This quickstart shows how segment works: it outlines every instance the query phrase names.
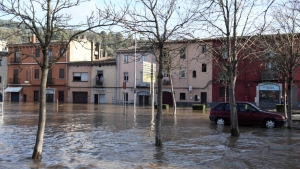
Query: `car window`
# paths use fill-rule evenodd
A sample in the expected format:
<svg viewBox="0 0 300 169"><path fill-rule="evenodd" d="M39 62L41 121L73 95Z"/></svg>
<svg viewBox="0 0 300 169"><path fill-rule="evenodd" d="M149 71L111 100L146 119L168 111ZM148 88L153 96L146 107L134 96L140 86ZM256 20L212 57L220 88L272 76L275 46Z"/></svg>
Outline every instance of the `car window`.
<svg viewBox="0 0 300 169"><path fill-rule="evenodd" d="M214 109L217 110L223 110L224 104L220 104Z"/></svg>
<svg viewBox="0 0 300 169"><path fill-rule="evenodd" d="M252 106L246 103L242 103L238 104L239 111L242 112L251 112L255 110Z"/></svg>
<svg viewBox="0 0 300 169"><path fill-rule="evenodd" d="M224 110L230 110L230 107L228 103L227 102L224 106Z"/></svg>

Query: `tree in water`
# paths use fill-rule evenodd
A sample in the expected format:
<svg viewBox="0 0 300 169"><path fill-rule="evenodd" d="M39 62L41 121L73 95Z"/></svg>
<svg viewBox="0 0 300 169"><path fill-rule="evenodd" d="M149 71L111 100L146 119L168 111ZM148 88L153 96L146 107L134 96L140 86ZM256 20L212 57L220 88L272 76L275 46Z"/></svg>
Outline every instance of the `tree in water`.
<svg viewBox="0 0 300 169"><path fill-rule="evenodd" d="M71 24L72 19L72 15L68 14L68 9L81 5L86 0L78 0L74 1L64 0L60 0L56 1L52 0L43 0L39 1L33 0L27 0L26 5L21 1L0 1L0 12L6 15L12 16L11 23L15 25L15 21L24 26L22 30L26 30L36 36L38 43L31 42L32 47L40 49L42 52L42 59L40 60L30 53L24 53L20 55L25 56L21 60L29 57L33 58L37 63L41 69L42 73L42 77L40 85L40 93L39 114L38 127L34 149L32 156L32 159L36 159L40 160L42 157L42 151L46 119L46 90L47 76L49 71L58 60L63 57L66 51L60 52L52 62L49 62L48 51L53 39L55 35L59 35L60 38L57 42L61 44L61 48L67 49L71 43L77 39L77 37L87 31L101 27L115 25L119 20L108 21L107 19L111 16L118 16L121 20L123 15L122 13L115 12L115 9L109 8L104 8L103 10L97 9L91 12L90 16L87 17L87 23ZM37 8L42 11L37 13ZM126 13L126 10L122 11Z"/></svg>

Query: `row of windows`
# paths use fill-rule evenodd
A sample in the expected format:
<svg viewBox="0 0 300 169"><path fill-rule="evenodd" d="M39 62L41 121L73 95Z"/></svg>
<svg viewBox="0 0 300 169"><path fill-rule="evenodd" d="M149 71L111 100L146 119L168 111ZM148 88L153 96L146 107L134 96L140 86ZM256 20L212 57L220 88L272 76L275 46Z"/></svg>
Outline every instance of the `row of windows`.
<svg viewBox="0 0 300 169"><path fill-rule="evenodd" d="M181 59L185 59L186 57L186 53L185 55L186 51L184 47L183 49L180 50L180 57ZM124 63L128 63L129 61L129 57L128 55L124 55L123 59ZM202 53L208 52L207 51L207 47L208 46L204 45L202 47ZM140 62L146 61L146 56L141 56L140 58ZM169 54L164 54L167 55Z"/></svg>
<svg viewBox="0 0 300 169"><path fill-rule="evenodd" d="M61 68L59 70L59 79L64 79L65 77L65 69ZM39 79L40 77L40 69L35 69L34 72L34 79ZM48 77L52 77L52 70L50 69L49 68Z"/></svg>
<svg viewBox="0 0 300 169"><path fill-rule="evenodd" d="M35 52L35 57L37 58L41 56L41 54L40 56L41 50L40 49L36 49ZM52 57L53 54L52 49L53 48L49 48L48 51L48 56L51 57ZM19 52L17 49L14 53L14 57L17 58L19 58ZM65 48L60 48L60 55L61 55L65 52Z"/></svg>

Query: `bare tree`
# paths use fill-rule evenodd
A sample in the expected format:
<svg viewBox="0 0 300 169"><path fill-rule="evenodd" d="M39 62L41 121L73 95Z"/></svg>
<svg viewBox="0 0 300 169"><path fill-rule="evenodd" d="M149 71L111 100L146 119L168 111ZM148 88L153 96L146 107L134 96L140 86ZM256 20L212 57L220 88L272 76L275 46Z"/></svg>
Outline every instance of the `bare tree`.
<svg viewBox="0 0 300 169"><path fill-rule="evenodd" d="M293 125L292 120L292 114L293 102L298 101L293 99L294 92L293 94L292 88L295 74L300 65L300 46L299 21L300 11L299 7L300 1L296 0L287 0L289 1L281 2L273 7L273 17L274 21L270 29L273 34L264 36L265 41L264 46L267 54L271 53L271 61L276 69L282 76L285 85L287 81L287 100L288 104L287 113L287 128L291 129ZM286 104L286 98L284 95L284 104Z"/></svg>
<svg viewBox="0 0 300 169"><path fill-rule="evenodd" d="M273 1L263 4L259 1L251 0L243 1L245 0L221 0L217 1L213 0L207 0L207 4L200 10L201 16L199 19L205 20L207 26L204 31L208 33L210 37L215 38L215 43L212 49L214 59L214 63L219 70L228 76L229 98L231 117L231 136L239 136L239 131L237 115L235 95L235 84L238 76L245 68L242 70L238 70L238 65L242 62L244 62L254 56L251 52L254 40L255 34L264 30L265 25L261 24L259 30L256 29L257 24L260 20L260 15L263 19L267 10ZM262 11L261 10L262 5L266 5L266 10ZM264 19L261 23L265 23Z"/></svg>
<svg viewBox="0 0 300 169"><path fill-rule="evenodd" d="M166 46L166 42L169 40L176 39L185 35L188 33L188 29L191 25L196 16L196 10L199 6L199 3L195 3L194 1L170 0L139 0L134 8L128 14L126 18L128 20L123 20L123 26L129 30L140 33L138 34L148 40L151 46L153 46L153 50L156 55L156 61L158 64L158 70L157 83L158 87L157 106L157 110L155 126L155 146L162 146L161 126L162 110L162 88L164 64L164 54Z"/></svg>
<svg viewBox="0 0 300 169"><path fill-rule="evenodd" d="M86 22L87 23L71 24L72 16L65 11L69 9L81 5L86 0L77 0L73 1L65 0L42 0L38 1L34 0L23 1L15 0L0 0L0 12L5 15L12 16L11 21L16 21L21 24L26 26L23 28L28 30L35 35L39 43L32 43L31 45L35 48L41 49L42 53L42 61L38 60L32 53L22 54L24 59L29 56L34 59L40 67L42 71L42 75L40 91L39 119L35 147L32 155L32 159L42 159L42 150L46 118L46 85L48 72L59 59L63 57L66 51L58 52L53 61L49 64L48 49L52 42L54 35L58 33L62 35L58 41L62 48L67 49L70 43L75 40L77 36L89 30L100 27L115 25L118 20L116 19L112 21L107 21L107 18L114 16L119 16L118 18L122 19L121 13L116 13L114 9L108 8L101 10L92 11ZM126 12L126 8L121 11ZM39 8L39 12L37 12Z"/></svg>

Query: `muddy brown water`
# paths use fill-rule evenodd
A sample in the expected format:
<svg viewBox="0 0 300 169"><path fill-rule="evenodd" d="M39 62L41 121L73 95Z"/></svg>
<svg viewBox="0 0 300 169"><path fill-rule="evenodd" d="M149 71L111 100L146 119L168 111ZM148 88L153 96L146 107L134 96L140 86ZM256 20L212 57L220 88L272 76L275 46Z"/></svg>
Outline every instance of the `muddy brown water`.
<svg viewBox="0 0 300 169"><path fill-rule="evenodd" d="M173 116L171 110L164 111L162 125L163 147L154 146L154 117L151 112L151 107L137 107L135 114L131 104L125 114L123 105L65 104L47 104L47 120L43 150L43 158L41 162L35 162L30 159L34 147L38 118L38 103L5 103L3 117L0 116L0 168L17 168L21 169L31 168L119 168L138 169L145 168L149 169L164 168L185 168L189 169L214 168L300 168L300 130L288 130L284 127L272 129L268 129L258 126L240 126L241 137L236 138L230 137L230 126L218 126L210 122L208 118L209 112L204 111L194 111L189 108L178 108L177 115Z"/></svg>

